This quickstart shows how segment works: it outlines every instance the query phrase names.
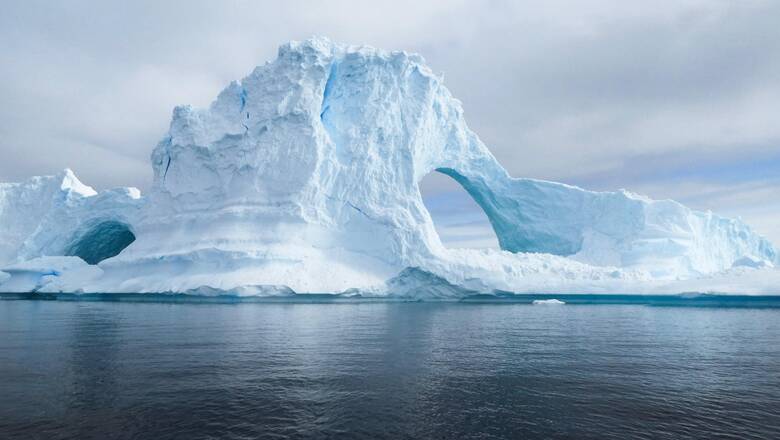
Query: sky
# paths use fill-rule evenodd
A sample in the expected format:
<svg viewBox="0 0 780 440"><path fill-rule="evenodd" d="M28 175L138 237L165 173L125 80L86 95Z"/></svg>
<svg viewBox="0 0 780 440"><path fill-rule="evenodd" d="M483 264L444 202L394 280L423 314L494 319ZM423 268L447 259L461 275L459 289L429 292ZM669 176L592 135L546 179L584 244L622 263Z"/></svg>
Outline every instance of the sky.
<svg viewBox="0 0 780 440"><path fill-rule="evenodd" d="M72 167L81 180L98 189L120 186L150 187L152 174L148 159L154 145L164 136L174 105L207 106L230 81L246 76L255 66L273 59L280 44L320 34L338 41L420 53L462 103L468 123L513 176L561 181L595 190L627 189L661 199L673 198L692 207L742 219L780 245L780 1L544 1L351 1L303 2L221 1L45 2L3 1L0 31L0 181L15 181ZM427 203L445 243L454 246L495 246L495 238L484 216L458 185L442 176L429 176L421 183Z"/></svg>

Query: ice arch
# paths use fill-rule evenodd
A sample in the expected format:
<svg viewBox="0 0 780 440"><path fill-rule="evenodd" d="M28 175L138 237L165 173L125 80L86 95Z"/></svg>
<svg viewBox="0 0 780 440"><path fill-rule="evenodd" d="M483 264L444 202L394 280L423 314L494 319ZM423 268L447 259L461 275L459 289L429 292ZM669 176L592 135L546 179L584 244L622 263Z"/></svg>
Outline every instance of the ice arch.
<svg viewBox="0 0 780 440"><path fill-rule="evenodd" d="M65 255L70 256L77 256L81 258L86 262L93 265L99 262L117 255L128 246L135 241L136 237L127 224L113 220L108 220L95 224L82 233L78 234L76 238L67 249Z"/></svg>
<svg viewBox="0 0 780 440"><path fill-rule="evenodd" d="M581 220L576 218L578 214L574 208L582 202L572 199L570 194L549 200L543 193L560 191L565 185L554 184L528 179L511 179L496 162L495 166L501 171L493 174L481 173L463 173L453 168L445 167L436 168L437 171L450 177L461 185L484 211L494 230L501 249L513 252L538 252L562 255L573 255L581 249L582 243L581 230L577 227Z"/></svg>
<svg viewBox="0 0 780 440"><path fill-rule="evenodd" d="M423 199L423 203L433 221L434 227L442 244L448 248L500 249L493 227L483 209L463 187L448 175L435 170L425 176L418 183Z"/></svg>

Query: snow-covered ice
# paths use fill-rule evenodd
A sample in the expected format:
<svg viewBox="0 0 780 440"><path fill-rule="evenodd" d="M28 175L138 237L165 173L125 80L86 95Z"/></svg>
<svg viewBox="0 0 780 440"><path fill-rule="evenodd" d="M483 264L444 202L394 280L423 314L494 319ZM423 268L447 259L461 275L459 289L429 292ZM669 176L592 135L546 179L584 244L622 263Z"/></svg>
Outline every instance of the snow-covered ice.
<svg viewBox="0 0 780 440"><path fill-rule="evenodd" d="M321 37L282 45L276 60L256 68L249 76L226 87L208 109L176 107L168 133L151 153L155 183L143 198L134 187L96 192L67 170L58 176L36 177L22 183L0 184L0 270L0 290L87 292L184 292L197 294L280 295L291 293L358 292L371 295L457 297L479 292L678 292L698 289L742 293L778 293L766 280L777 278L775 247L740 221L693 210L671 200L654 201L628 191L594 192L559 183L510 177L465 121L463 108L419 55L337 44ZM421 198L418 182L430 172L441 172L461 184L488 216L502 250L445 249Z"/></svg>

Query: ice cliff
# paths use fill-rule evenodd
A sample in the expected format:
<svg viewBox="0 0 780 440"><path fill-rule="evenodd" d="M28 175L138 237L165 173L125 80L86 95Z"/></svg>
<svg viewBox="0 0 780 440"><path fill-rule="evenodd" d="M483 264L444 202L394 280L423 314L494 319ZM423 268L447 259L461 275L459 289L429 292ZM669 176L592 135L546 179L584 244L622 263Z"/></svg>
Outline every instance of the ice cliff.
<svg viewBox="0 0 780 440"><path fill-rule="evenodd" d="M226 87L208 109L176 107L168 133L152 152L154 184L145 198L132 188L96 193L69 173L0 186L0 271L0 289L71 291L168 292L232 292L258 294L285 292L354 292L386 294L441 280L436 296L458 296L465 292L516 291L619 291L639 284L673 293L675 282L696 279L741 265L774 265L778 258L773 246L740 221L691 210L673 201L654 201L625 191L601 193L553 182L511 178L466 123L461 105L418 55L337 44L317 38L281 46L276 60L255 69L249 76ZM453 250L443 248L421 196L418 183L429 172L442 172L461 184L487 214L503 251Z"/></svg>

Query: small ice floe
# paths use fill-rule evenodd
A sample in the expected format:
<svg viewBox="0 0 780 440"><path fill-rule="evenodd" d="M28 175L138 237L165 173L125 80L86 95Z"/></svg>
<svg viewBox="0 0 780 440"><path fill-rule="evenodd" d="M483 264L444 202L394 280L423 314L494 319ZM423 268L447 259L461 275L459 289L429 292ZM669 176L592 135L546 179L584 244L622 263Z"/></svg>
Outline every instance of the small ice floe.
<svg viewBox="0 0 780 440"><path fill-rule="evenodd" d="M557 299L546 299L544 300L533 300L532 304L535 305L563 305L566 303Z"/></svg>

